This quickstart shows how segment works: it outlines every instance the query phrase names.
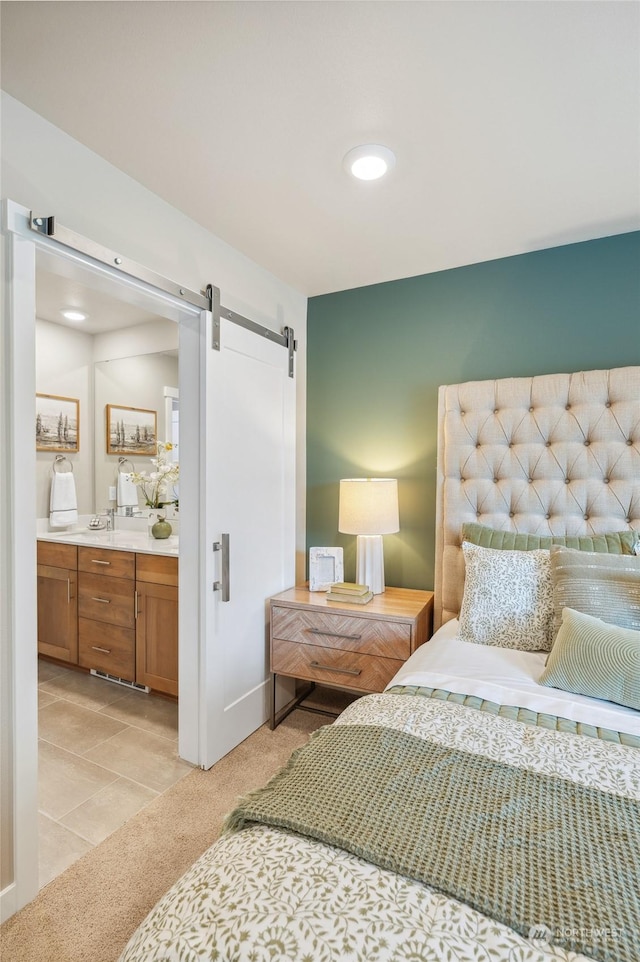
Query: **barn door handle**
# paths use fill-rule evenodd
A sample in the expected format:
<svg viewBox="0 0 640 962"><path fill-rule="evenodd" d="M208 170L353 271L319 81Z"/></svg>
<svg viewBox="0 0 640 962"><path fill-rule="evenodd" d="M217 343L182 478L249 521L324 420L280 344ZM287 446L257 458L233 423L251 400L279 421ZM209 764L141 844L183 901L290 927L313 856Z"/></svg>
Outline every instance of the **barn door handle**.
<svg viewBox="0 0 640 962"><path fill-rule="evenodd" d="M213 591L221 590L221 601L226 602L230 601L230 572L229 549L229 534L224 532L221 536L221 542L215 542L213 545L213 551L221 551L221 580L213 582Z"/></svg>

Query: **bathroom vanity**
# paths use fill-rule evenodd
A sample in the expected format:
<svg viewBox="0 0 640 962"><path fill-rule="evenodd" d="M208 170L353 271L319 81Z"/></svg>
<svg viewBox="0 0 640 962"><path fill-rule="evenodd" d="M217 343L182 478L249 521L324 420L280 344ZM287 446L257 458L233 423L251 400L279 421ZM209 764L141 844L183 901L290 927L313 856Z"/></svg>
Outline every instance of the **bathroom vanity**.
<svg viewBox="0 0 640 962"><path fill-rule="evenodd" d="M39 535L37 546L38 616L38 653L174 696L178 693L178 537L156 541L143 532L131 531L85 531Z"/></svg>

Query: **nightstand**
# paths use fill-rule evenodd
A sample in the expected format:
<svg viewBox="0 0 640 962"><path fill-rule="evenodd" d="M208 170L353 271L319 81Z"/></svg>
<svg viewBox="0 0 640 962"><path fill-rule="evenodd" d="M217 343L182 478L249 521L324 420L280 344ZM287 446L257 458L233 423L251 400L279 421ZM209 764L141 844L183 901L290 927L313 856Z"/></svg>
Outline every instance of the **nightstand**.
<svg viewBox="0 0 640 962"><path fill-rule="evenodd" d="M275 683L277 674L311 682L311 689L317 683L362 694L382 691L412 652L431 637L433 612L433 592L398 588L388 588L365 605L329 602L324 592L311 592L303 586L290 589L270 598L270 654L273 677L270 725L272 729L309 694L309 688L276 714L275 707Z"/></svg>

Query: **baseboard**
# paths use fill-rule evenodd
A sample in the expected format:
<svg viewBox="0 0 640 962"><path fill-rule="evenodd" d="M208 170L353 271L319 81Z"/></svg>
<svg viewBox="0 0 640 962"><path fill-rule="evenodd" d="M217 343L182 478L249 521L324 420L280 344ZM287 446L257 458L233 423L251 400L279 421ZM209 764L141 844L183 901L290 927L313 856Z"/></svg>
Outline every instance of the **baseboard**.
<svg viewBox="0 0 640 962"><path fill-rule="evenodd" d="M15 882L13 882L0 891L0 923L4 922L12 916L17 910L17 888Z"/></svg>

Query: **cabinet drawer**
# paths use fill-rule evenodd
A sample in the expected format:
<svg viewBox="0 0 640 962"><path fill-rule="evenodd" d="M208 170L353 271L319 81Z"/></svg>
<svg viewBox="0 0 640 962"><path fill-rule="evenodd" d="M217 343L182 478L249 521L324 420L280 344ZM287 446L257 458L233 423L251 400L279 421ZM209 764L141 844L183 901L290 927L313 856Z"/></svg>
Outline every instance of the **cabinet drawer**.
<svg viewBox="0 0 640 962"><path fill-rule="evenodd" d="M75 545L54 543L53 542L37 541L37 564L72 569L77 569L77 554L78 550Z"/></svg>
<svg viewBox="0 0 640 962"><path fill-rule="evenodd" d="M171 586L178 586L178 557L153 555L138 553L136 557L136 579L140 581Z"/></svg>
<svg viewBox="0 0 640 962"><path fill-rule="evenodd" d="M135 627L134 604L134 583L128 580L89 574L85 572L80 572L78 578L78 612L80 617L87 618L131 628Z"/></svg>
<svg viewBox="0 0 640 962"><path fill-rule="evenodd" d="M80 617L78 621L79 637L79 655L78 660L80 665L87 668L94 668L131 681L135 679L135 634L134 630L95 621Z"/></svg>
<svg viewBox="0 0 640 962"><path fill-rule="evenodd" d="M344 651L305 644L303 645L275 638L272 643L272 672L297 678L369 692L381 692L397 671L402 667L403 661L398 659L383 658L351 651Z"/></svg>
<svg viewBox="0 0 640 962"><path fill-rule="evenodd" d="M272 606L272 637L304 645L313 645L336 649L405 660L409 657L411 649L411 627L408 623L372 619L336 613L303 609Z"/></svg>
<svg viewBox="0 0 640 962"><path fill-rule="evenodd" d="M135 579L135 554L131 552L82 546L78 548L78 569L85 572L89 572L109 577Z"/></svg>

